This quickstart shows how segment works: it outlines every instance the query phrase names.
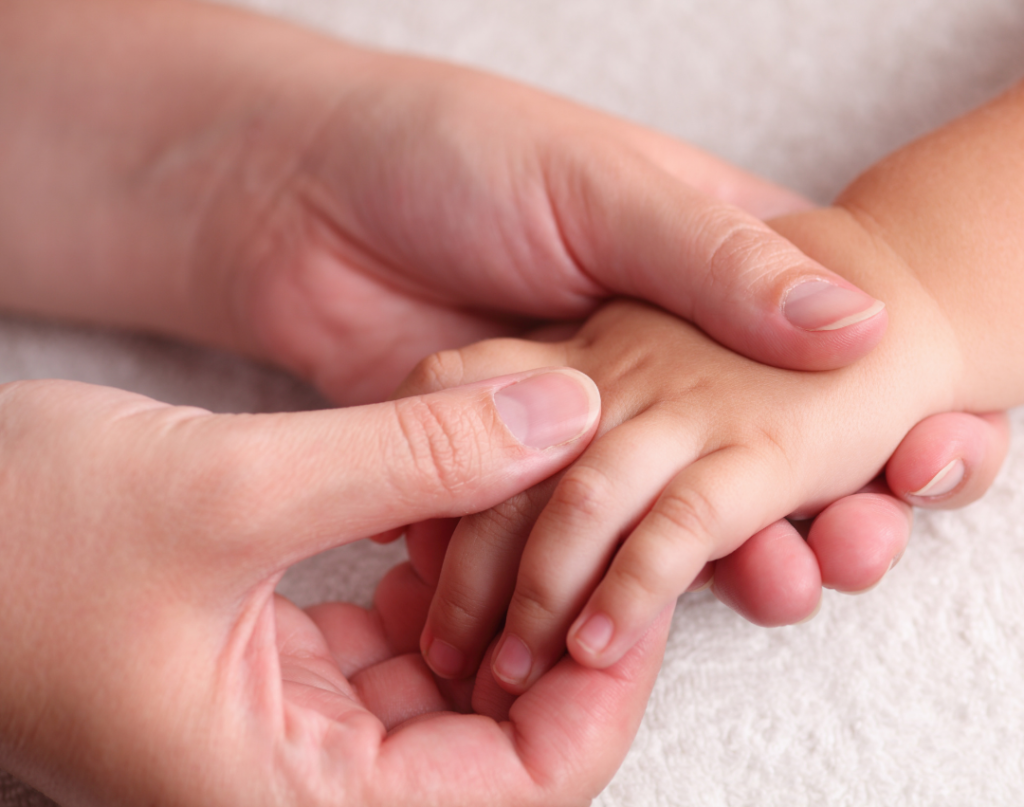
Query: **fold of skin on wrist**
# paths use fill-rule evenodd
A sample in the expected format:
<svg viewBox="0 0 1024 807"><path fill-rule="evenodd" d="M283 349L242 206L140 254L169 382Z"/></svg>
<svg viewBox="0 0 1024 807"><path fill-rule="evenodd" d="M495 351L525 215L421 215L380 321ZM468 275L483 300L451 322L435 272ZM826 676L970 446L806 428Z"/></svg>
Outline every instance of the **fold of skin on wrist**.
<svg viewBox="0 0 1024 807"><path fill-rule="evenodd" d="M1024 376L1015 357L1024 356L1024 328L1020 327L1024 287L1024 150L1019 147L1024 130L1024 90L1019 86L994 101L884 159L851 184L831 209L774 220L772 226L811 256L887 304L890 314L890 327L880 347L860 363L888 368L887 376L903 407L912 401L920 417L944 411L991 412L1024 403Z"/></svg>

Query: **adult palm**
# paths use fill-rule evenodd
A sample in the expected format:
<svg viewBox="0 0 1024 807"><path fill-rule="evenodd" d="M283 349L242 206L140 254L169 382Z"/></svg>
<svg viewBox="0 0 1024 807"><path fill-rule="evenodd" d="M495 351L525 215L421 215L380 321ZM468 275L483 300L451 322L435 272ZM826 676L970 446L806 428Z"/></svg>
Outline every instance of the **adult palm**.
<svg viewBox="0 0 1024 807"><path fill-rule="evenodd" d="M510 704L485 677L460 686L436 683L416 651L443 545L413 539L413 564L400 567L382 582L373 611L334 603L302 612L273 592L284 570L302 557L412 522L460 515L495 503L573 460L595 431L599 403L591 381L568 371L499 381L391 403L340 410L279 415L230 416L171 406L117 390L58 381L26 382L0 388L6 447L0 469L0 501L7 515L0 546L8 576L0 590L0 766L65 804L344 805L579 803L594 795L614 772L634 734L655 676L668 626L663 621L642 650L612 671L588 671L567 660L529 694ZM518 382L519 403L543 419L559 396L569 430L546 449L523 444L503 424L494 396Z"/></svg>

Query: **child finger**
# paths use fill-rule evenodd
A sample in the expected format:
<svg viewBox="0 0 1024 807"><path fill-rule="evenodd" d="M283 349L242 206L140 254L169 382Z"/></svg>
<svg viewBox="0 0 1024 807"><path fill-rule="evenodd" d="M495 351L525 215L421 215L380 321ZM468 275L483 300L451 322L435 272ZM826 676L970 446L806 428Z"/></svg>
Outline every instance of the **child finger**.
<svg viewBox="0 0 1024 807"><path fill-rule="evenodd" d="M522 557L503 632L494 656L493 674L511 692L524 692L564 654L566 630L602 577L617 547L679 470L693 460L697 450L693 430L682 427L677 416L662 410L650 410L601 436L576 463L563 474L550 499L534 525ZM658 445L651 445L650 434L658 434Z"/></svg>
<svg viewBox="0 0 1024 807"><path fill-rule="evenodd" d="M483 512L462 518L451 538L420 642L421 651L431 669L442 678L463 678L475 672L485 651L498 629L511 597L521 553L533 523L543 506L549 486L544 483Z"/></svg>
<svg viewBox="0 0 1024 807"><path fill-rule="evenodd" d="M443 561L453 533L457 526L459 519L432 519L409 525L406 530L406 546L411 565L419 577L428 585L436 587L440 577Z"/></svg>
<svg viewBox="0 0 1024 807"><path fill-rule="evenodd" d="M426 394L502 376L539 368L567 365L564 346L558 343L545 343L509 338L498 338L484 341L458 349L440 351L423 358L404 380L391 398L396 399Z"/></svg>
<svg viewBox="0 0 1024 807"><path fill-rule="evenodd" d="M725 556L780 515L796 509L795 486L767 462L768 455L732 445L705 456L678 474L620 549L609 570L570 629L567 644L572 657L585 666L604 668L623 656L663 608L682 593L707 562Z"/></svg>
<svg viewBox="0 0 1024 807"><path fill-rule="evenodd" d="M751 622L766 627L788 625L806 620L814 614L820 603L822 583L817 557L794 526L786 520L780 520L760 531L728 555L716 561L712 590L718 599Z"/></svg>

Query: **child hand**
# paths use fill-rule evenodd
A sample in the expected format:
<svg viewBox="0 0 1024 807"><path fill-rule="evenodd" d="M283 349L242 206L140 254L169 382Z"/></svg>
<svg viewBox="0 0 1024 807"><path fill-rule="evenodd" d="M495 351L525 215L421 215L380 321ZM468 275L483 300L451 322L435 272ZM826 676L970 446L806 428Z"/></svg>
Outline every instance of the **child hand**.
<svg viewBox="0 0 1024 807"><path fill-rule="evenodd" d="M508 575L523 555L494 671L512 687L527 686L533 674L559 655L569 621L590 601L570 638L570 652L584 663L600 664L630 645L631 633L694 580L706 562L726 555L774 520L795 511L816 512L827 502L852 492L874 477L914 423L928 414L948 377L939 371L918 389L908 388L904 407L883 414L852 403L845 414L841 396L828 386L848 389L851 402L859 373L799 374L752 365L664 314L629 303L614 303L588 322L573 341L555 345L497 340L433 360L420 378L470 377L484 367L493 372L511 366L568 362L593 375L604 395L603 435L565 476L504 505L498 512L465 519L455 533L422 647L434 668L445 674L465 673L503 614L512 587ZM863 407L870 411L872 440L844 450L840 468L828 468L829 445L840 446L846 414L863 424ZM607 647L596 652L577 631L595 613L606 630L614 625ZM524 552L522 546L536 510L544 506ZM432 646L439 636L456 638L441 644L441 654ZM903 548L890 545L885 565ZM520 674L501 668L510 659ZM597 585L617 550L607 578ZM922 322L934 316L923 307Z"/></svg>
<svg viewBox="0 0 1024 807"><path fill-rule="evenodd" d="M915 425L887 463L885 474L856 493L833 502L812 519L795 525L784 518L766 527L725 557L707 564L688 590L710 588L717 598L749 620L763 626L789 625L811 618L819 605L822 587L853 594L872 589L902 556L909 538L912 521L911 506L935 509L960 508L981 497L992 483L1008 450L1009 428L1005 414L944 413L927 418ZM422 647L428 650L433 636L463 655L462 671L475 668L489 634L470 620L445 620L445 614L473 608L458 601L462 589L447 587L446 597L455 607L437 609ZM547 501L544 497L522 495L485 513L467 518L474 530L521 547ZM437 586L448 544L459 523L458 519L415 523L405 530L407 547L419 560L419 576ZM502 602L510 598L513 581L508 577L491 581L496 590L505 591ZM441 376L434 376L428 387L441 388ZM461 670L444 667L443 674L458 676Z"/></svg>

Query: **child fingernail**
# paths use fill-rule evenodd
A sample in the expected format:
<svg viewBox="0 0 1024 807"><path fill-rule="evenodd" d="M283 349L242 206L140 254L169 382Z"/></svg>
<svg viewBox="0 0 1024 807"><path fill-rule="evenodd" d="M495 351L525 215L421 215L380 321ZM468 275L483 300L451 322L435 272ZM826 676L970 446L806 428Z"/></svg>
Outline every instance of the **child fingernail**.
<svg viewBox="0 0 1024 807"><path fill-rule="evenodd" d="M816 279L805 281L792 288L785 297L782 308L784 316L795 326L807 331L829 331L849 326L874 317L884 309L884 303L857 289L842 287L828 281Z"/></svg>
<svg viewBox="0 0 1024 807"><path fill-rule="evenodd" d="M942 469L925 485L920 489L907 494L918 498L936 498L949 493L956 489L963 480L966 469L962 460L954 459Z"/></svg>
<svg viewBox="0 0 1024 807"><path fill-rule="evenodd" d="M534 448L548 448L569 442L588 431L600 413L600 398L596 386L588 377L575 371L563 370L539 374L499 390L493 396L499 416L516 439L525 445Z"/></svg>
<svg viewBox="0 0 1024 807"><path fill-rule="evenodd" d="M456 678L461 677L465 663L465 655L455 647L443 641L435 639L431 643L426 655L427 663L435 673L445 678Z"/></svg>
<svg viewBox="0 0 1024 807"><path fill-rule="evenodd" d="M614 625L608 617L602 614L594 614L576 631L576 641L589 653L596 655L602 652L611 641L614 630Z"/></svg>
<svg viewBox="0 0 1024 807"><path fill-rule="evenodd" d="M520 684L528 678L532 667L532 656L528 647L517 637L510 634L505 637L494 661L493 668L495 676L510 684Z"/></svg>

